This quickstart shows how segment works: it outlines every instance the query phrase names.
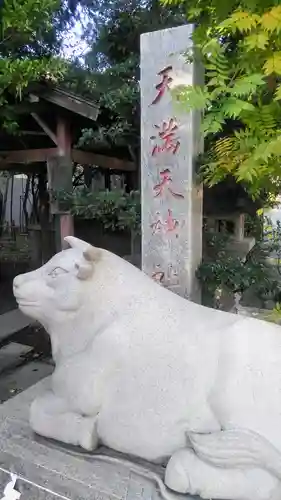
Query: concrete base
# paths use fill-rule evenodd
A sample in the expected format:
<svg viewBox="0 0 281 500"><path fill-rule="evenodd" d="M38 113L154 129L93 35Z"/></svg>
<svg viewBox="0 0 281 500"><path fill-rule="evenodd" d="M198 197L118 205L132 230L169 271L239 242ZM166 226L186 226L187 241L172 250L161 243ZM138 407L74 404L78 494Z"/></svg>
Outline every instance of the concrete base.
<svg viewBox="0 0 281 500"><path fill-rule="evenodd" d="M31 430L28 423L30 402L38 395L47 389L49 385L49 377L8 401L0 406L0 498L2 498L5 486L11 480L10 473L14 473L19 477L14 488L21 493L20 500L55 500L59 499L70 500L158 500L162 498L166 500L188 500L188 496L176 495L160 486L164 471L163 468L135 460L131 461L128 457L104 449L98 450L98 456L84 453L78 449L64 447L57 443L45 440L34 435Z"/></svg>
<svg viewBox="0 0 281 500"><path fill-rule="evenodd" d="M16 368L8 371L7 373L0 375L0 403L4 402L18 394L26 390L30 387L46 377L51 375L53 371L53 367L50 363L46 361L34 360ZM0 414L1 412L1 405L0 407ZM1 349L0 354L1 356Z"/></svg>
<svg viewBox="0 0 281 500"><path fill-rule="evenodd" d="M20 309L15 309L0 315L0 342L4 341L7 338L17 332L25 328L31 324L31 320L21 313Z"/></svg>

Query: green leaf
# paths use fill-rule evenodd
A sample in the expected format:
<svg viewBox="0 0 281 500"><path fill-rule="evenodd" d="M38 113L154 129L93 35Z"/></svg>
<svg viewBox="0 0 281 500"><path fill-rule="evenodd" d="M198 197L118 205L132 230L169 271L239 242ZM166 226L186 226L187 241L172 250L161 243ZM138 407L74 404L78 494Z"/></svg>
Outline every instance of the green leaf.
<svg viewBox="0 0 281 500"><path fill-rule="evenodd" d="M281 139L278 134L277 137L272 138L271 140L263 141L255 150L253 154L253 160L256 161L262 161L267 163L273 155L278 157L281 156Z"/></svg>
<svg viewBox="0 0 281 500"><path fill-rule="evenodd" d="M229 17L219 25L219 29L223 31L226 29L233 31L247 32L256 27L260 19L258 15L245 11L238 10Z"/></svg>
<svg viewBox="0 0 281 500"><path fill-rule="evenodd" d="M183 107L185 111L198 110L204 110L210 102L210 93L204 87L198 86L183 86L175 88L171 91L173 96L175 97L176 103L182 110Z"/></svg>
<svg viewBox="0 0 281 500"><path fill-rule="evenodd" d="M258 171L257 166L253 161L249 160L247 160L241 164L237 171L237 180L240 182L247 182L252 183L255 176L256 178L258 174Z"/></svg>
<svg viewBox="0 0 281 500"><path fill-rule="evenodd" d="M268 143L268 151L269 151L271 155L277 156L281 156L281 137L276 137L278 138L274 139Z"/></svg>
<svg viewBox="0 0 281 500"><path fill-rule="evenodd" d="M255 107L251 104L245 101L238 99L232 98L228 98L224 103L221 109L223 113L227 116L231 118L238 118L242 112L243 111L254 111Z"/></svg>
<svg viewBox="0 0 281 500"><path fill-rule="evenodd" d="M250 94L255 92L258 86L261 86L265 84L264 77L262 74L257 73L247 76L245 76L236 80L232 88L230 89L229 90L231 94L239 97Z"/></svg>
<svg viewBox="0 0 281 500"><path fill-rule="evenodd" d="M281 100L281 84L279 84L276 90L274 98L276 100Z"/></svg>
<svg viewBox="0 0 281 500"><path fill-rule="evenodd" d="M251 50L259 49L263 50L268 46L269 42L269 37L268 33L264 32L257 32L257 33L249 35L250 36L245 37L244 41L247 48Z"/></svg>
<svg viewBox="0 0 281 500"><path fill-rule="evenodd" d="M205 56L216 55L222 52L222 47L217 38L212 38L202 45L201 50L202 54Z"/></svg>
<svg viewBox="0 0 281 500"><path fill-rule="evenodd" d="M193 7L188 9L188 17L194 19L192 18L198 19L198 18L202 13L203 12L203 8L201 7Z"/></svg>
<svg viewBox="0 0 281 500"><path fill-rule="evenodd" d="M268 58L263 67L266 76L268 76L274 73L281 75L281 51L273 53L273 55L269 58Z"/></svg>
<svg viewBox="0 0 281 500"><path fill-rule="evenodd" d="M210 112L205 116L201 125L201 130L203 133L205 137L210 134L215 134L221 131L225 122L224 115L220 112Z"/></svg>
<svg viewBox="0 0 281 500"><path fill-rule="evenodd" d="M281 6L275 6L277 7L273 7L270 11L264 13L262 17L261 18L261 23L265 30L270 31L270 32L275 31L280 32L281 30Z"/></svg>

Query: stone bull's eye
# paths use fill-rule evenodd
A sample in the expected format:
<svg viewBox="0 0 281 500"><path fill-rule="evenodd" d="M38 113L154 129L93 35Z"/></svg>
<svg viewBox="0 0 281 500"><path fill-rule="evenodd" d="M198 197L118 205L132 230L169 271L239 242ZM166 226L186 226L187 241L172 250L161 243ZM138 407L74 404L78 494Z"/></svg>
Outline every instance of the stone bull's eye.
<svg viewBox="0 0 281 500"><path fill-rule="evenodd" d="M64 269L60 267L57 267L53 269L48 273L48 276L55 277L59 276L59 275L67 273L68 272Z"/></svg>

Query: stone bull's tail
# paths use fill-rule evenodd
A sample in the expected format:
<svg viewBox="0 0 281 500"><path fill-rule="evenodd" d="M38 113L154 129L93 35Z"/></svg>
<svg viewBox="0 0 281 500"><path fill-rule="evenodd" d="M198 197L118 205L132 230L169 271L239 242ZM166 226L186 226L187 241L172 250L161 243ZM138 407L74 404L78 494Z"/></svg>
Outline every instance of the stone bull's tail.
<svg viewBox="0 0 281 500"><path fill-rule="evenodd" d="M268 440L256 433L248 430L227 430L209 434L201 434L189 433L188 436L191 444L198 457L211 464L218 467L228 468L249 467L265 469L281 481L281 453Z"/></svg>

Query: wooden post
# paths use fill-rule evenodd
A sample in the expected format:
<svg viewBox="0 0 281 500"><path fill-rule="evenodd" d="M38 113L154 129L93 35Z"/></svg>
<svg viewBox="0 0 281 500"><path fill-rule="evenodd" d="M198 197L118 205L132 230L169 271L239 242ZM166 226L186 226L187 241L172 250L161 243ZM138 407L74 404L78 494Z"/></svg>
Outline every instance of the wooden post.
<svg viewBox="0 0 281 500"><path fill-rule="evenodd" d="M71 148L72 144L71 137L71 131L69 122L67 122L65 118L58 116L57 121L57 144L60 151L60 155L62 156L71 157Z"/></svg>
<svg viewBox="0 0 281 500"><path fill-rule="evenodd" d="M59 251L68 247L68 246L64 240L64 236L74 235L73 218L70 213L63 213L61 212L53 217L55 217L55 235L56 251Z"/></svg>
<svg viewBox="0 0 281 500"><path fill-rule="evenodd" d="M69 124L63 117L58 117L57 126L57 142L60 155L47 161L48 175L49 188L51 195L51 200L50 209L54 217L56 249L57 252L67 247L64 241L64 237L70 235L74 234L73 218L69 211L61 211L58 203L52 196L52 192L61 191L72 191L72 170L71 147L71 133Z"/></svg>

